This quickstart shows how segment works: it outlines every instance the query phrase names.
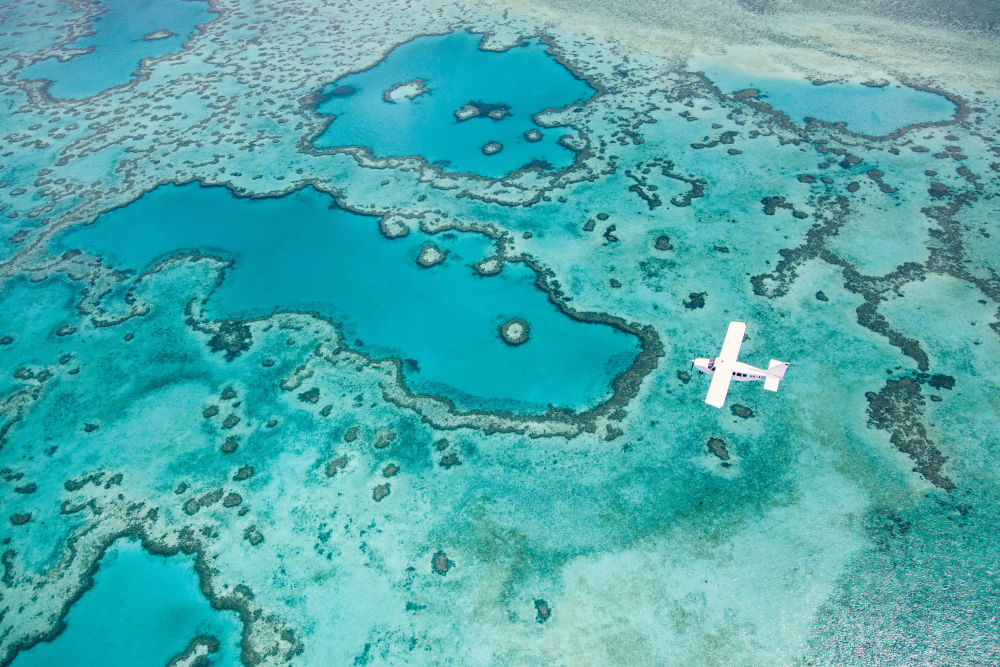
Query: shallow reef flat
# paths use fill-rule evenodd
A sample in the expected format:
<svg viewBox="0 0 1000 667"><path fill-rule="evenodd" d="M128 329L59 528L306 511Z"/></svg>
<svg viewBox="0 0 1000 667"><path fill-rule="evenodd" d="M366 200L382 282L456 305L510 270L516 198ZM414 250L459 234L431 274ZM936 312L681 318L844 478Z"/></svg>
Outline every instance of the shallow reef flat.
<svg viewBox="0 0 1000 667"><path fill-rule="evenodd" d="M999 664L1000 425L1000 41L987 6L840 2L835 16L821 3L428 2L191 0L149 3L33 1L0 6L0 665L135 663L138 655L161 664ZM740 359L759 366L772 356L792 363L778 393L735 382L721 411L703 403L708 381L690 368L690 358L714 354L730 319L750 324Z"/></svg>

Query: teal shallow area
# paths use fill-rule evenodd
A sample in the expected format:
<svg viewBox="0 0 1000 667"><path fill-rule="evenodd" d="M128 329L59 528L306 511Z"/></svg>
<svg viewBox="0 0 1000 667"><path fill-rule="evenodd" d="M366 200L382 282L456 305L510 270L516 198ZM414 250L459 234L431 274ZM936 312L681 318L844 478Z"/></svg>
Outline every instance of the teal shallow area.
<svg viewBox="0 0 1000 667"><path fill-rule="evenodd" d="M996 486L990 483L988 490L960 494L961 512L944 502L929 502L897 513L887 509L869 514L863 520L875 546L854 560L842 577L841 592L824 603L808 653L807 665L996 665L1000 659L1000 632L997 625L997 610L1000 606L1000 587L996 583L997 558L995 544L1000 518L995 510Z"/></svg>
<svg viewBox="0 0 1000 667"><path fill-rule="evenodd" d="M544 128L533 121L533 115L546 109L582 103L594 95L596 91L545 52L547 47L538 39L531 39L500 53L477 48L484 35L458 31L444 35L418 37L393 49L381 62L369 69L342 77L322 89L326 98L317 105L318 113L335 116L323 133L314 140L315 147L363 146L378 158L418 156L451 172L471 173L497 178L537 160L554 169L563 169L573 163L576 154L556 142L562 134L576 134L571 128ZM483 115L459 122L454 112L472 102L510 107L504 119L496 120ZM394 86L420 77L428 91L415 97L392 102L384 100L384 94ZM491 142L500 142L504 148L498 153L486 156L481 148ZM531 143L523 135L532 129L542 132L542 139Z"/></svg>
<svg viewBox="0 0 1000 667"><path fill-rule="evenodd" d="M79 102L32 96L24 85L0 88L7 147L0 150L0 258L0 326L0 665L166 664L201 636L219 639L210 664L369 665L1000 665L1000 387L1000 205L996 142L1000 134L1000 72L969 69L943 51L920 73L916 52L889 41L852 53L810 51L779 2L758 16L735 6L689 7L623 32L634 7L618 2L605 20L592 5L521 9L514 4L225 0L223 13L185 48L154 62L149 79ZM721 411L703 403L711 378L691 371L690 358L715 355L731 320L749 324L739 360L761 367L773 358L792 363L776 394L753 382L734 382ZM540 288L532 264L510 260L492 277L473 268L498 254L535 258L575 309L637 323L663 354L628 377L612 409L570 419L538 419L549 404L579 410L601 404L640 351L640 339L617 326L578 319ZM91 1L35 0L0 9L0 58L10 76L60 35L16 36L42 22L65 28ZM968 105L961 121L873 139L801 122L808 115L875 135L954 113L946 98L907 88L784 81L766 62L834 70L846 82L878 70L929 83ZM719 73L720 95L663 35L684 33L682 53L716 53L711 29L737 13L744 21L724 49L749 75ZM311 150L301 142L324 129L379 156L417 154L439 167L410 159L367 166L360 150ZM535 158L570 170L498 180L455 173L501 176ZM450 412L434 401L402 400L393 363L363 360L395 359L407 388L455 400ZM528 322L532 338L516 348L503 342L498 329L514 317ZM751 84L791 121L729 94ZM211 330L232 317L225 331L244 336L225 354ZM473 102L497 115L458 121L453 111ZM429 243L445 251L443 262L425 269L417 260ZM559 135L580 131L590 149L576 157ZM448 226L497 230L502 242ZM480 146L495 139L504 150L486 157ZM42 634L54 639L12 654Z"/></svg>
<svg viewBox="0 0 1000 667"><path fill-rule="evenodd" d="M150 554L135 540L118 540L105 554L94 577L94 585L70 609L65 619L65 628L52 642L42 642L19 654L12 664L16 667L30 667L103 665L108 666L163 665L182 652L198 635L210 635L219 641L219 650L208 658L207 665L239 665L241 630L236 612L214 610L199 589L197 577L190 559L182 556L166 557Z"/></svg>
<svg viewBox="0 0 1000 667"><path fill-rule="evenodd" d="M162 186L128 205L100 216L93 224L70 231L58 243L60 248L82 248L98 254L119 268L142 270L169 256L194 250L234 260L210 301L209 314L219 318L260 316L280 310L313 310L342 322L349 344L369 354L401 358L408 385L421 392L443 393L466 408L491 407L539 410L550 404L574 410L590 407L610 394L612 378L627 369L638 353L638 338L607 325L579 322L560 312L535 285L536 273L524 264L508 263L499 276L480 277L471 266L494 253L492 242L480 234L448 234L432 238L417 233L391 242L380 234L376 220L337 208L330 197L310 187L280 198L240 199L223 187ZM499 326L516 316L528 321L531 333L529 342L513 348L499 337ZM427 270L415 261L423 246L433 241L449 254L444 262Z"/></svg>
<svg viewBox="0 0 1000 667"><path fill-rule="evenodd" d="M43 287L20 278L5 282L0 289L0 337L10 341L0 345L0 396L27 384L14 377L14 370L20 367L43 367L52 363L59 356L58 347L61 341L55 332L68 323L78 297L70 287L63 283L49 285L41 297Z"/></svg>
<svg viewBox="0 0 1000 667"><path fill-rule="evenodd" d="M946 121L954 117L957 107L952 101L941 95L896 84L879 87L866 86L856 83L844 83L834 82L816 85L807 80L751 76L732 70L716 68L704 72L723 93L731 93L750 88L757 89L762 100L789 116L792 121L800 124L808 117L831 123L843 122L851 132L871 136L884 136L913 124Z"/></svg>
<svg viewBox="0 0 1000 667"><path fill-rule="evenodd" d="M19 72L20 79L46 79L51 81L47 91L53 98L68 99L79 99L93 96L107 89L126 84L138 68L142 59L158 57L179 50L197 26L216 17L205 0L101 0L100 5L106 10L89 21L93 34L83 36L69 44L67 48L92 50L63 61L54 57L33 63ZM145 36L161 30L169 30L172 34L161 39L145 40Z"/></svg>

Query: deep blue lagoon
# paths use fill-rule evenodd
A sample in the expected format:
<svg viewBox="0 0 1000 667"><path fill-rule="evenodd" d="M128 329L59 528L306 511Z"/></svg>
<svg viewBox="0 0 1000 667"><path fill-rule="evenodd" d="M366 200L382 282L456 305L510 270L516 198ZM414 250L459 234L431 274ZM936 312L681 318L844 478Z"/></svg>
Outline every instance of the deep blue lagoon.
<svg viewBox="0 0 1000 667"><path fill-rule="evenodd" d="M538 125L534 114L585 102L597 92L546 53L547 46L535 37L501 52L484 51L478 46L485 35L462 31L444 35L418 37L393 49L373 67L340 78L324 87L316 112L333 117L327 127L312 143L319 148L362 146L376 158L417 156L450 172L471 173L495 179L534 163L547 170L561 170L573 163L575 153L557 142L561 135L576 135L571 127ZM393 96L395 86L419 80L418 84ZM483 149L494 142L502 147L497 153L487 154Z"/></svg>
<svg viewBox="0 0 1000 667"><path fill-rule="evenodd" d="M40 643L11 663L19 667L54 665L109 665L165 664L185 652L197 637L213 648L209 655L213 664L228 665L239 664L240 621L233 611L213 610L199 589L191 560L183 555L168 557L149 554L137 541L122 539L112 545L102 559L91 589L86 592L66 616L66 629L53 641Z"/></svg>
<svg viewBox="0 0 1000 667"><path fill-rule="evenodd" d="M115 267L137 271L151 269L153 262L191 250L233 261L209 302L208 314L219 319L265 316L280 310L309 310L330 317L343 326L348 344L371 355L404 359L404 373L414 389L423 393L442 393L467 408L504 407L520 410L545 410L548 405L582 411L600 402L611 390L611 380L629 367L638 353L638 338L607 325L580 322L560 312L535 285L538 275L522 263L509 263L495 276L481 277L472 266L494 254L493 244L485 235L452 233L439 237L415 234L388 242L379 231L377 218L358 215L335 206L332 198L310 187L282 197L262 199L238 198L222 187L164 186L60 238L60 249L82 248L99 255ZM531 330L529 341L515 347L502 340L499 327L515 317L527 321ZM448 255L442 263L425 269L417 261L423 246L436 243Z"/></svg>

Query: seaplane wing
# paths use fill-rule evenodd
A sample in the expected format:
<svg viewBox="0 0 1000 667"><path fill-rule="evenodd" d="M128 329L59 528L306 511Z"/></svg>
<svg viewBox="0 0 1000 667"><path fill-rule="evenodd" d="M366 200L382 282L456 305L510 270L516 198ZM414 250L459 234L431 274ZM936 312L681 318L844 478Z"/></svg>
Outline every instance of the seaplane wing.
<svg viewBox="0 0 1000 667"><path fill-rule="evenodd" d="M746 326L744 322L734 321L730 323L719 355L715 359L699 358L692 360L692 368L696 368L702 374L709 373L713 376L704 402L717 408L721 408L725 402L731 381L764 381L764 389L775 393L790 364L772 359L767 369L757 368L738 361L739 354L745 334Z"/></svg>
<svg viewBox="0 0 1000 667"><path fill-rule="evenodd" d="M732 369L737 360L746 330L746 323L733 320L729 325L720 353L716 359L713 377L706 397L705 402L720 409L725 401L732 378L733 373Z"/></svg>
<svg viewBox="0 0 1000 667"><path fill-rule="evenodd" d="M708 404L718 408L722 407L725 401L732 378L732 371L730 367L721 366L717 366L712 377L712 380L705 401Z"/></svg>
<svg viewBox="0 0 1000 667"><path fill-rule="evenodd" d="M716 364L725 366L734 364L737 360L746 330L746 322L733 321L729 325L721 350L716 360Z"/></svg>

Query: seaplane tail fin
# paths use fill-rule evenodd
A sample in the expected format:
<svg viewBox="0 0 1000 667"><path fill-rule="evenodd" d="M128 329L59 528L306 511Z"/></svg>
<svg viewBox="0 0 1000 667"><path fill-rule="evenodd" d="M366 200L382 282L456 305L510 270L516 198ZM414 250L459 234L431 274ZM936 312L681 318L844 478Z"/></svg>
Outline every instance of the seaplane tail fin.
<svg viewBox="0 0 1000 667"><path fill-rule="evenodd" d="M785 362L781 362L777 360L771 359L765 378L764 389L769 391L776 392L787 368L789 364Z"/></svg>

